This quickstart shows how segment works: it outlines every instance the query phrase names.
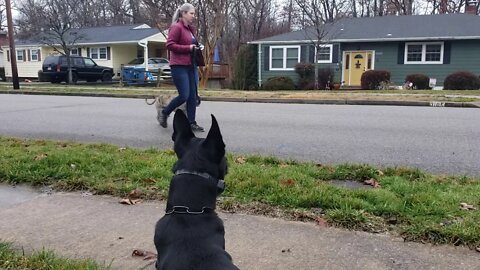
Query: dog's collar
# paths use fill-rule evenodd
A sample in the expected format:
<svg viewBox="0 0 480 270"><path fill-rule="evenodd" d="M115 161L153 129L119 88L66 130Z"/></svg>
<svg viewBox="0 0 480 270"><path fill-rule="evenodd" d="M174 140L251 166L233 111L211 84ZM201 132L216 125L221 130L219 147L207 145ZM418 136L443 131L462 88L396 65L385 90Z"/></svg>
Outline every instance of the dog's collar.
<svg viewBox="0 0 480 270"><path fill-rule="evenodd" d="M206 213L213 213L215 209L214 208L206 207L201 207L203 208L199 211L189 210L191 209L187 206L173 206L172 209L168 210L167 208L165 215L169 215L174 213L179 214L187 214L198 215Z"/></svg>
<svg viewBox="0 0 480 270"><path fill-rule="evenodd" d="M216 180L217 178L214 177L208 173L204 172L191 171L182 169L178 169L180 170L175 171L175 176L179 175L183 175L186 174L199 176L203 178L208 179ZM223 192L225 188L225 181L222 179L218 179L217 186L218 191L219 189L219 193Z"/></svg>
<svg viewBox="0 0 480 270"><path fill-rule="evenodd" d="M176 205L170 209L166 209L165 215L175 214L187 214L198 215L208 213L213 213L215 210L215 206L211 207L204 206L199 210L192 210L187 206L180 206ZM218 179L207 173L203 172L192 171L180 169L180 170L175 171L175 176L182 175L193 175L201 177L208 180L217 181L217 189L218 193L223 192L225 188L225 184L223 179Z"/></svg>

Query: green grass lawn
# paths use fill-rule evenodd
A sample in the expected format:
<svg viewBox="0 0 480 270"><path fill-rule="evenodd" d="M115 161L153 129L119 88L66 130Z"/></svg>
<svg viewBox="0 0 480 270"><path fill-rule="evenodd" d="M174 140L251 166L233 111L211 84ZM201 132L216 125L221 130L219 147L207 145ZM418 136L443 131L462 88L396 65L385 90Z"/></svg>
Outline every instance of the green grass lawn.
<svg viewBox="0 0 480 270"><path fill-rule="evenodd" d="M408 240L461 245L480 246L480 210L461 210L460 203L467 203L478 208L480 204L480 179L458 176L434 176L415 169L401 168L376 168L371 166L346 164L334 166L284 160L271 157L229 155L229 173L226 178L226 191L222 196L220 207L226 210L244 209L251 212L267 214L274 208L283 211L288 218L325 219L329 224L350 229L377 232L387 230L398 234ZM68 191L89 190L97 194L110 194L116 196L124 196L133 189L140 188L147 199L162 199L167 196L169 183L172 176L171 168L176 159L175 154L170 150L120 148L116 146L104 144L85 144L0 137L0 182L13 183L26 183L34 185L51 185L55 188ZM351 189L332 185L331 180L362 182L374 178L382 187L367 189Z"/></svg>
<svg viewBox="0 0 480 270"><path fill-rule="evenodd" d="M60 257L54 254L53 252L44 250L35 252L30 255L21 254L21 252L12 248L10 244L0 241L0 269L9 270L15 270L19 269L28 270L86 270L109 269L109 267L100 266L92 260L72 260Z"/></svg>

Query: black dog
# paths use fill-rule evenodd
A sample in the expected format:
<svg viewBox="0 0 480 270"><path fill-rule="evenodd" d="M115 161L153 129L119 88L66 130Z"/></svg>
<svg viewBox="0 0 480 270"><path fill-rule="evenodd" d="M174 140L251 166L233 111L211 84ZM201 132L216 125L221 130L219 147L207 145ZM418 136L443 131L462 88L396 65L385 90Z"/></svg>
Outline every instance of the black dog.
<svg viewBox="0 0 480 270"><path fill-rule="evenodd" d="M165 216L160 219L156 224L154 241L158 255L155 269L170 270L220 270L239 269L232 262L232 258L225 250L224 226L222 221L215 212L216 198L224 189L223 179L227 172L227 164L225 156L225 147L216 118L212 114L212 125L208 134L205 139L195 137L188 121L182 110L176 110L173 123L174 132L172 136L174 143L174 149L178 159L173 168L175 174L171 181Z"/></svg>

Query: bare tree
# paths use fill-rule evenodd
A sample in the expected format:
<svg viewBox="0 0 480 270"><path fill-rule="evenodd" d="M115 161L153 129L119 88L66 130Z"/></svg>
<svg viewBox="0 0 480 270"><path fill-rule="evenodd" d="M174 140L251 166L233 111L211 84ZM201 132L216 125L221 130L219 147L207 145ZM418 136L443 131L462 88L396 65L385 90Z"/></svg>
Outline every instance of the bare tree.
<svg viewBox="0 0 480 270"><path fill-rule="evenodd" d="M319 89L319 83L318 78L319 70L318 59L318 55L321 50L324 46L325 42L325 38L328 34L328 30L325 24L325 20L330 20L328 15L324 15L325 6L321 4L322 0L295 0L297 4L305 15L308 22L308 27L304 31L307 39L311 41L315 48L314 61L315 73L314 77L315 89Z"/></svg>
<svg viewBox="0 0 480 270"><path fill-rule="evenodd" d="M59 53L67 57L68 75L68 83L72 83L72 76L70 52L72 48L84 37L78 32L77 27L78 25L75 20L74 12L78 7L79 0L45 0L41 1L27 0L27 3L33 4L33 8L42 7L36 10L36 16L27 20L36 26L29 29L33 31L37 31L35 35L31 35L33 40L49 46ZM29 16L31 11L32 6L26 6L24 4L20 10L22 16Z"/></svg>

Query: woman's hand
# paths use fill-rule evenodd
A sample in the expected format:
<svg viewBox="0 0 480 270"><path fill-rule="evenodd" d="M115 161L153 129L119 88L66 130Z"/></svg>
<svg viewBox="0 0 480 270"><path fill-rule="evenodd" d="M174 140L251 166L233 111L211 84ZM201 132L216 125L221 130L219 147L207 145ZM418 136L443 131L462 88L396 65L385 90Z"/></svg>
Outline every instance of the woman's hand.
<svg viewBox="0 0 480 270"><path fill-rule="evenodd" d="M193 50L196 45L192 44L190 46L190 51L194 51Z"/></svg>

